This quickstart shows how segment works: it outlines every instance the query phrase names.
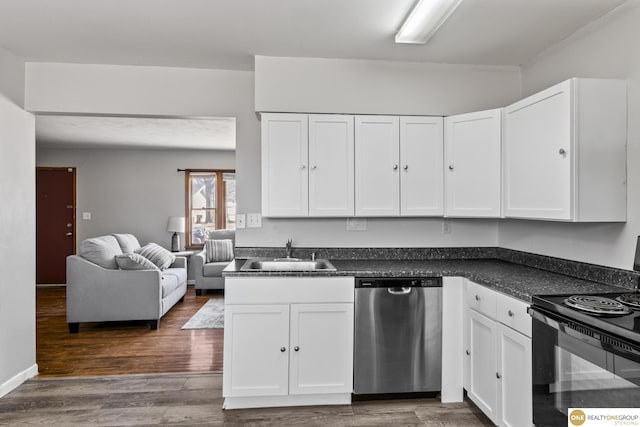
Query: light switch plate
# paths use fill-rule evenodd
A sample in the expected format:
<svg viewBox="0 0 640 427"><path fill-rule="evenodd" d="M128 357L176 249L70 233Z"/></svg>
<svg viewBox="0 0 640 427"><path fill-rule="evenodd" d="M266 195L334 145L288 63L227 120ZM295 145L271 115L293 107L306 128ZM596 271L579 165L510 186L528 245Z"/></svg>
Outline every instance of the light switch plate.
<svg viewBox="0 0 640 427"><path fill-rule="evenodd" d="M347 218L347 231L366 231L367 229L367 219L365 218Z"/></svg>
<svg viewBox="0 0 640 427"><path fill-rule="evenodd" d="M89 212L83 212L82 215L82 219L85 220L91 220L91 213Z"/></svg>
<svg viewBox="0 0 640 427"><path fill-rule="evenodd" d="M261 228L262 224L261 223L261 214L259 213L250 213L248 214L247 215L247 227L252 228Z"/></svg>
<svg viewBox="0 0 640 427"><path fill-rule="evenodd" d="M246 215L244 214L236 214L236 229L244 229L246 226Z"/></svg>

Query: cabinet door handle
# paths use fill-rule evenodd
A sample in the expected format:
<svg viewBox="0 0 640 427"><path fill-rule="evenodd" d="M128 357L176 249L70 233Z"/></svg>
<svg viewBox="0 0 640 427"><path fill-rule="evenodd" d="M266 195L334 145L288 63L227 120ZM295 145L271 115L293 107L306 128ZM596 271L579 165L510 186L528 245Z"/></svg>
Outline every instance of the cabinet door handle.
<svg viewBox="0 0 640 427"><path fill-rule="evenodd" d="M280 350L281 352L285 352L286 350L286 348L285 347L281 347Z"/></svg>
<svg viewBox="0 0 640 427"><path fill-rule="evenodd" d="M397 170L398 169L398 165L396 163L393 167L393 170Z"/></svg>
<svg viewBox="0 0 640 427"><path fill-rule="evenodd" d="M68 232L67 231L66 236L73 236L73 233L72 232Z"/></svg>
<svg viewBox="0 0 640 427"><path fill-rule="evenodd" d="M475 295L475 299L476 301L480 301L480 299L479 295Z"/></svg>
<svg viewBox="0 0 640 427"><path fill-rule="evenodd" d="M514 316L514 312L512 310L508 310L508 315L509 317L513 317Z"/></svg>
<svg viewBox="0 0 640 427"><path fill-rule="evenodd" d="M560 148L562 149L559 149L559 154L564 156L566 154L566 150L564 148Z"/></svg>
<svg viewBox="0 0 640 427"><path fill-rule="evenodd" d="M449 170L454 170L454 167L451 163L448 167Z"/></svg>
<svg viewBox="0 0 640 427"><path fill-rule="evenodd" d="M501 376L499 372L496 372L496 377L497 379L501 379Z"/></svg>
<svg viewBox="0 0 640 427"><path fill-rule="evenodd" d="M468 356L470 355L470 350L467 349L465 353L466 353L467 357Z"/></svg>
<svg viewBox="0 0 640 427"><path fill-rule="evenodd" d="M408 171L408 165L404 165L403 169L406 171L407 169Z"/></svg>
<svg viewBox="0 0 640 427"><path fill-rule="evenodd" d="M300 350L299 346L295 346L294 349L294 351L298 352Z"/></svg>

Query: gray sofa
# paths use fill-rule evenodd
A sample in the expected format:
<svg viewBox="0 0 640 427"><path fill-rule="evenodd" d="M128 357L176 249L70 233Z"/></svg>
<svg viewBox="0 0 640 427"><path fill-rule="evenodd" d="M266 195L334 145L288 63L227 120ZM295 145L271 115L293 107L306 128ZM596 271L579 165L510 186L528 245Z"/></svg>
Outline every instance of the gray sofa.
<svg viewBox="0 0 640 427"><path fill-rule="evenodd" d="M224 277L222 277L222 271L229 263L229 261L206 263L207 255L205 249L191 257L194 269L195 287L196 295L202 295L203 291L209 289L224 289ZM232 240L235 249L235 230L217 230L209 232L208 239L228 239Z"/></svg>
<svg viewBox="0 0 640 427"><path fill-rule="evenodd" d="M183 301L187 286L187 263L185 257L176 257L172 265L162 271L158 269L128 270L119 269L115 257L124 253L132 253L141 246L135 236L128 234L113 234L87 239L80 244L78 254L67 257L67 320L70 333L78 333L80 322L93 322L143 320L149 321L152 329L157 329L161 317L174 305L179 301Z"/></svg>

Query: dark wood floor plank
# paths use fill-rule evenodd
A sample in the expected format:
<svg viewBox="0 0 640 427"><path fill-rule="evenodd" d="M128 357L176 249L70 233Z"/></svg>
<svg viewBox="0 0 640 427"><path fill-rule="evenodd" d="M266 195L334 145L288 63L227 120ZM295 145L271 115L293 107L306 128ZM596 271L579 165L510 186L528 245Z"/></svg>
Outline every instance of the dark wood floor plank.
<svg viewBox="0 0 640 427"><path fill-rule="evenodd" d="M193 288L189 287L184 302L176 304L161 320L159 330L150 330L148 322L121 322L81 323L79 334L69 334L66 321L66 289L61 286L37 287L36 313L37 329L37 360L40 377L55 377L180 372L221 372L223 353L223 329L183 330L179 329L211 298L222 298L221 294L207 294L197 297Z"/></svg>

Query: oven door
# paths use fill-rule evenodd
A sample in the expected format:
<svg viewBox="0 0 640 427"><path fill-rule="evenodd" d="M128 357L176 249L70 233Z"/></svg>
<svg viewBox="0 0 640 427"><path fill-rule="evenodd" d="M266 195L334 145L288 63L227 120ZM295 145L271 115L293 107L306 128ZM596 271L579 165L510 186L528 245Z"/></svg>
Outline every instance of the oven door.
<svg viewBox="0 0 640 427"><path fill-rule="evenodd" d="M640 401L640 349L628 343L557 315L532 307L529 311L533 319L532 326L533 419L536 426L550 426L567 425L568 408L590 408L637 407Z"/></svg>

